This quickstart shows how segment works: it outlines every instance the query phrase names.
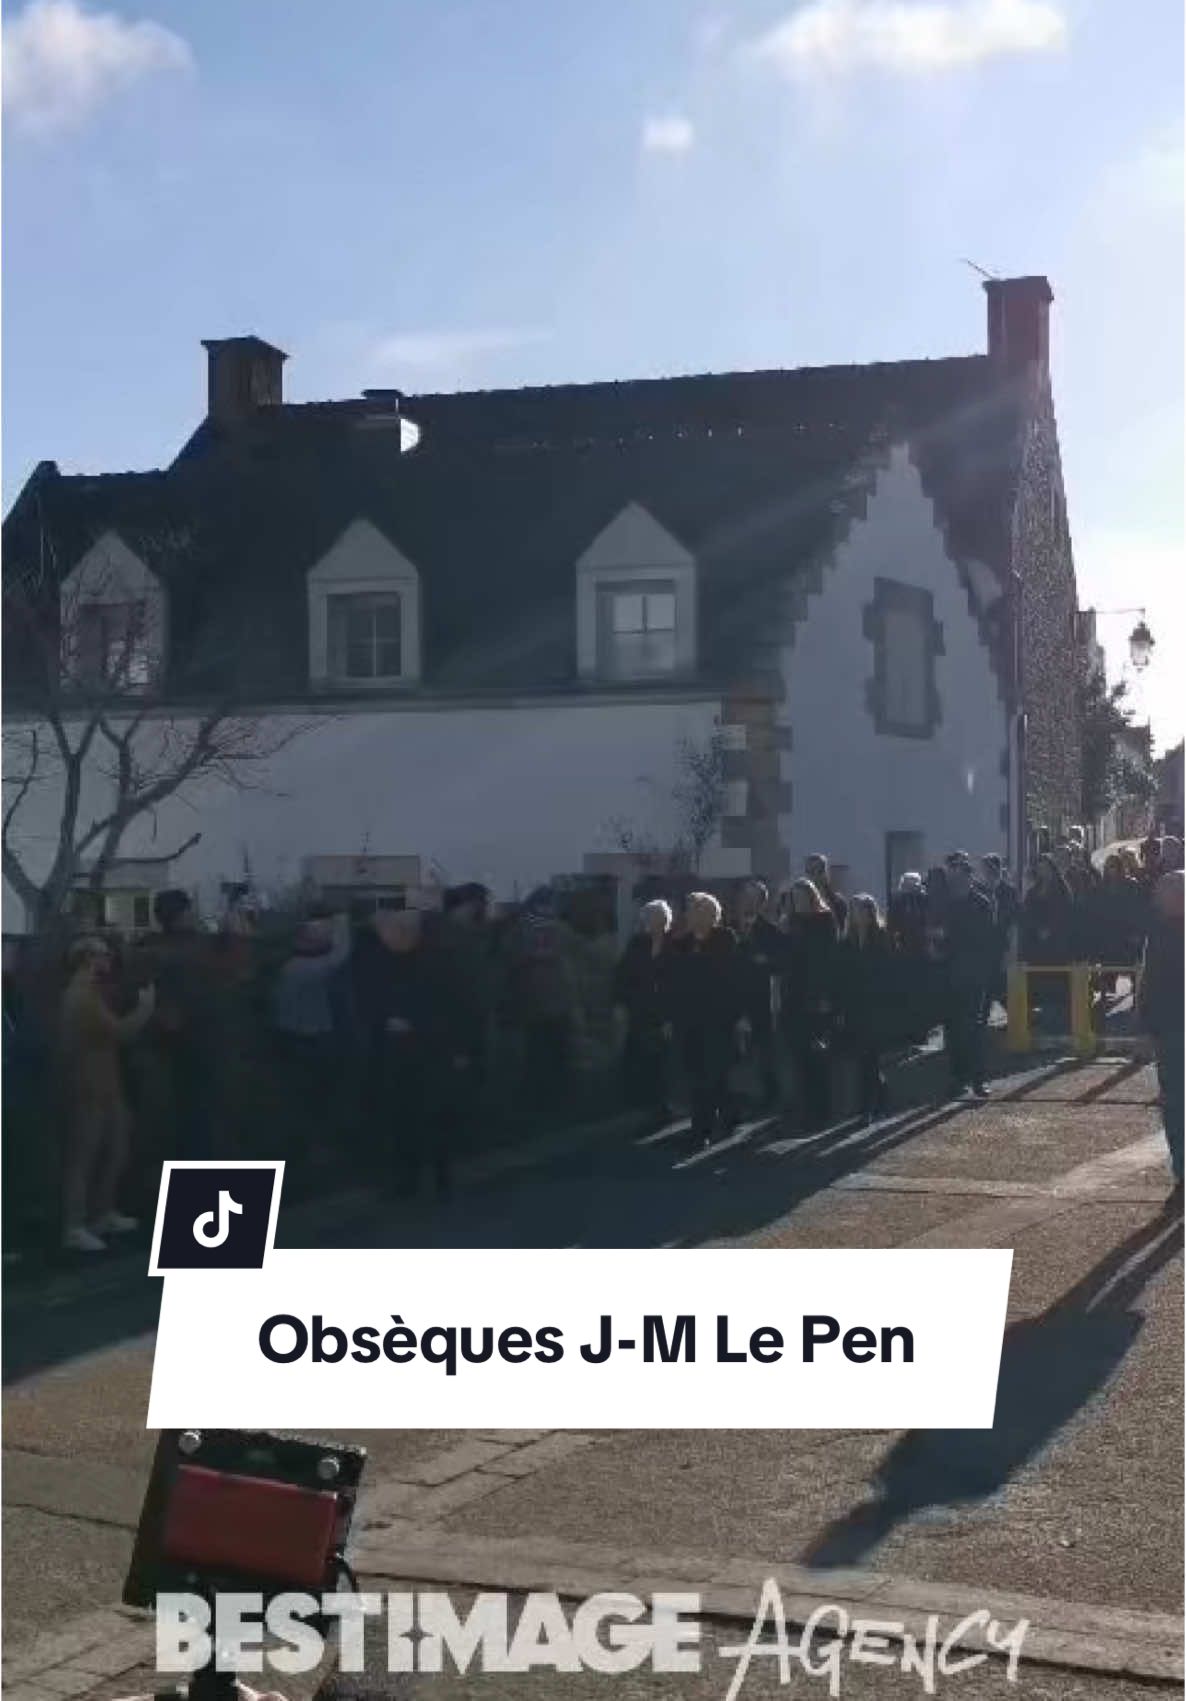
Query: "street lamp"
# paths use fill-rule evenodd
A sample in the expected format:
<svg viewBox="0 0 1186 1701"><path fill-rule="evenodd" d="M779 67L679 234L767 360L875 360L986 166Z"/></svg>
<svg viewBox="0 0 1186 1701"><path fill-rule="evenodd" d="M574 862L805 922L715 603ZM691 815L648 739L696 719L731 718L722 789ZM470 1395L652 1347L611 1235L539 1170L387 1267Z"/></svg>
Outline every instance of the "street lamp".
<svg viewBox="0 0 1186 1701"><path fill-rule="evenodd" d="M1131 662L1135 670L1143 672L1150 662L1155 642L1154 638L1144 618L1142 610L1141 617L1129 637L1129 649Z"/></svg>
<svg viewBox="0 0 1186 1701"><path fill-rule="evenodd" d="M1145 619L1146 611L1143 607L1125 607L1094 610L1096 616L1121 616L1134 614L1139 617L1128 639L1130 661L1134 671L1141 672L1148 668L1156 641Z"/></svg>

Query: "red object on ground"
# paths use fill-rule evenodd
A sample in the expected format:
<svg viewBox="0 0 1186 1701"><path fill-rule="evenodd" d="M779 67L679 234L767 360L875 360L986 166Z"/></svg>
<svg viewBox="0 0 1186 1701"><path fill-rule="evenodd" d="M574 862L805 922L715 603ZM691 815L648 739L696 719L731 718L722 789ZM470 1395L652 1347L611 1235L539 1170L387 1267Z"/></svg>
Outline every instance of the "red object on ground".
<svg viewBox="0 0 1186 1701"><path fill-rule="evenodd" d="M317 1591L333 1585L327 1581L336 1525L337 1495L256 1477L232 1475L187 1464L178 1469L166 1509L161 1552L165 1561L207 1570L226 1570L272 1580L283 1580L291 1587Z"/></svg>

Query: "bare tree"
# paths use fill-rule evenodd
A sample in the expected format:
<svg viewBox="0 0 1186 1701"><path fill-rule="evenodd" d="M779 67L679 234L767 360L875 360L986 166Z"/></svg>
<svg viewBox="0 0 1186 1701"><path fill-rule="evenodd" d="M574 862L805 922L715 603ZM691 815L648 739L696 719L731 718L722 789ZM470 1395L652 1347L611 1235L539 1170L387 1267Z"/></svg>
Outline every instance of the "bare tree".
<svg viewBox="0 0 1186 1701"><path fill-rule="evenodd" d="M618 851L630 856L650 874L673 875L699 871L705 851L720 826L726 804L725 737L718 719L704 744L682 735L676 747L676 780L668 795L675 817L675 833L671 842L661 842L653 833L640 829L629 817L612 817L604 829Z"/></svg>
<svg viewBox="0 0 1186 1701"><path fill-rule="evenodd" d="M686 737L680 739L677 754L678 778L672 794L678 812L680 841L687 845L692 869L698 872L705 851L721 823L726 803L725 740L720 721L716 720L706 743L701 745Z"/></svg>
<svg viewBox="0 0 1186 1701"><path fill-rule="evenodd" d="M11 890L24 902L38 931L56 929L78 887L100 892L130 827L172 799L214 783L245 789L261 783L267 761L306 729L300 725L275 725L245 710L237 683L226 684L187 710L169 707L161 612L128 588L118 561L98 559L75 583L63 578L53 543L42 525L27 559L5 561L3 595L9 693L19 704L6 718L4 732L4 803L0 834L3 875ZM250 649L242 624L235 634L208 628L204 644L190 647L184 660L191 668L232 640L244 660ZM188 536L162 533L151 541L157 556L186 547ZM201 839L198 831L164 852L138 861L171 862ZM223 681L234 681L237 668L221 668ZM35 803L38 825L30 826Z"/></svg>

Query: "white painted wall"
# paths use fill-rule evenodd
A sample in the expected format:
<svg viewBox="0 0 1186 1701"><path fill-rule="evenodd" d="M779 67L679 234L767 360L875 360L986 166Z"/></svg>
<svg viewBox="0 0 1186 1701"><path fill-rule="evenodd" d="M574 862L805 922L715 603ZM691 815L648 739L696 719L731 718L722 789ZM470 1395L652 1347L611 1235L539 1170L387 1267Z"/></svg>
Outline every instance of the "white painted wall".
<svg viewBox="0 0 1186 1701"><path fill-rule="evenodd" d="M420 856L424 870L437 861L450 882L481 878L501 897L523 894L555 874L581 871L586 852L615 848L606 827L614 816L629 818L639 832L663 843L674 837L678 744L682 735L704 743L720 710L720 701L623 702L557 700L525 706L444 707L391 704L334 716L274 718L273 728L297 723L312 728L272 757L253 781L269 789L238 792L210 780L163 805L154 821L139 822L125 835L123 857L162 855L200 829L203 840L170 869L170 882L197 890L204 910L217 913L220 881L241 878L245 854L261 888L283 887L299 881L306 856ZM18 817L17 848L36 867L48 864L59 808L52 786L32 790ZM21 907L6 894L6 928L22 927ZM86 805L93 812L105 795L92 773ZM714 872L711 847L704 871Z"/></svg>
<svg viewBox="0 0 1186 1701"><path fill-rule="evenodd" d="M792 785L791 813L779 822L795 875L807 854L820 849L849 870L846 887L884 897L885 833L921 831L931 863L956 847L974 853L1006 849L1000 814L1008 785L1000 770L1008 724L992 668L955 566L949 559L931 507L905 449L896 450L869 501L866 518L849 533L780 663L788 694L781 714L792 728L792 749L783 755L782 774ZM931 591L936 618L943 626L945 652L935 663L942 718L931 738L919 739L879 734L866 703L866 684L873 676L874 647L863 631L863 613L879 576Z"/></svg>

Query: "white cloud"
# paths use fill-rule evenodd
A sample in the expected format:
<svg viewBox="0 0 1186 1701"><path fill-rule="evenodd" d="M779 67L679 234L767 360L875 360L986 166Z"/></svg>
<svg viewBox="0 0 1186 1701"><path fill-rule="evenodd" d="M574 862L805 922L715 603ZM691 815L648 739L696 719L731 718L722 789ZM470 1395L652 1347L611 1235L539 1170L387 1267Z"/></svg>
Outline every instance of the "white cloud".
<svg viewBox="0 0 1186 1701"><path fill-rule="evenodd" d="M446 380L460 382L486 357L514 351L546 340L547 332L530 329L490 329L477 328L399 333L383 337L374 342L366 357L370 371L395 376L412 372L439 382Z"/></svg>
<svg viewBox="0 0 1186 1701"><path fill-rule="evenodd" d="M3 90L5 115L26 130L43 133L69 128L83 122L96 108L136 82L160 73L189 69L194 61L187 43L172 31L150 20L128 21L112 13L87 11L74 0L30 0L23 10L3 24Z"/></svg>
<svg viewBox="0 0 1186 1701"><path fill-rule="evenodd" d="M752 45L757 56L791 79L873 70L902 75L927 75L975 65L997 57L1059 51L1067 41L1067 18L1059 0L809 0Z"/></svg>
<svg viewBox="0 0 1186 1701"><path fill-rule="evenodd" d="M695 143L695 131L692 122L685 117L677 115L649 116L642 126L641 146L645 152L680 155L689 151Z"/></svg>

